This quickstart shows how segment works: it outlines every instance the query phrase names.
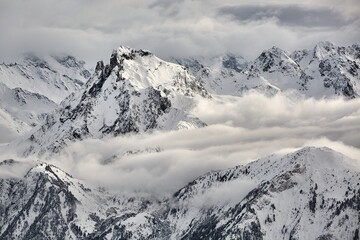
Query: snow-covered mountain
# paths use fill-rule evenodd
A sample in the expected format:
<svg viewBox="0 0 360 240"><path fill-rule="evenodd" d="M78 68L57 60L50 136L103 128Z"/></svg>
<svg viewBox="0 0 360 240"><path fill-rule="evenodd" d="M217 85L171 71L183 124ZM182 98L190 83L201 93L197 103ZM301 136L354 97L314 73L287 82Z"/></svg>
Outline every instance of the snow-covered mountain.
<svg viewBox="0 0 360 240"><path fill-rule="evenodd" d="M358 235L360 223L359 219L360 177L359 169L354 168L351 164L352 160L327 148L318 148L308 147L282 157L273 155L245 165L223 171L212 172L195 180L174 195L180 207L171 210L169 217L174 223L177 234L175 238L194 239L352 239ZM206 201L208 206L198 205Z"/></svg>
<svg viewBox="0 0 360 240"><path fill-rule="evenodd" d="M27 132L33 127L43 122L44 118L45 118L47 113L55 110L58 105L46 97L39 94L30 92L21 88L17 88L11 89L4 84L0 83L0 125L12 132L16 135Z"/></svg>
<svg viewBox="0 0 360 240"><path fill-rule="evenodd" d="M27 53L22 56L18 63L4 64L6 63L0 64L0 83L4 84L11 89L18 88L42 95L59 104L67 95L80 89L90 76L90 72L84 67L85 62L78 60L72 56L68 55L46 55L42 56L31 53Z"/></svg>
<svg viewBox="0 0 360 240"><path fill-rule="evenodd" d="M82 85L86 82L90 75L89 71L84 68L84 62L76 60L74 57L66 55L40 56L28 53L23 56L19 63L7 64L0 64L0 128L5 129L7 133L1 132L9 138L1 138L2 141L10 141L11 139L28 131L33 127L42 123L46 115L55 110L60 102L69 94L80 89Z"/></svg>
<svg viewBox="0 0 360 240"><path fill-rule="evenodd" d="M359 45L343 48L324 41L311 50L296 51L291 54L275 47L263 52L252 62L232 54L211 58L171 59L179 64L163 61L147 51L121 47L114 50L107 65L99 61L92 76L84 67L84 63L68 56L38 57L29 53L22 64L1 64L0 69L0 130L15 133L29 132L3 148L2 151L13 150L28 159L20 161L10 159L0 162L0 239L349 239L359 239L360 223L360 173L359 164L343 155L328 148L307 147L292 153L272 155L244 165L225 170L213 171L199 177L172 194L159 197L144 193L107 190L71 176L57 167L46 162L32 161L31 157L45 155L45 159L60 151L69 143L90 138L111 138L118 135L203 127L207 124L190 113L199 99L212 99L211 94L238 96L252 90L260 91L270 96L282 91L294 90L316 98L336 96L355 98L359 96L359 83L360 49ZM153 154L161 152L160 148L140 149L110 156L102 164L113 165L118 157L124 158L137 152Z"/></svg>
<svg viewBox="0 0 360 240"><path fill-rule="evenodd" d="M120 47L112 53L109 64L105 65L102 61L98 62L93 75L87 83L82 91L75 92L62 102L61 107L55 114L47 117L45 123L32 131L25 140L16 141L12 145L21 148L25 155L37 153L56 152L69 142L86 138L101 138L107 136L116 136L120 134L146 132L156 129L161 130L172 130L176 129L200 127L205 125L201 120L187 113L194 106L194 97L210 97L206 90L196 80L193 76L189 75L185 68L179 65L163 61L149 52L141 50L136 50L126 47Z"/></svg>
<svg viewBox="0 0 360 240"><path fill-rule="evenodd" d="M319 148L307 147L293 153L282 155L272 155L245 165L226 170L211 172L194 180L171 196L164 199L156 199L150 196L136 195L131 196L123 193L116 193L92 186L83 181L78 180L54 166L44 163L37 163L21 178L5 178L0 180L0 239L191 239L358 239L360 222L360 170L354 167L352 160L328 148ZM12 160L5 160L0 165L0 170L20 167L22 163Z"/></svg>
<svg viewBox="0 0 360 240"><path fill-rule="evenodd" d="M259 91L268 95L272 95L280 91L295 90L300 92L309 97L322 98L322 97L343 96L347 98L354 98L360 96L360 46L357 44L347 47L338 47L329 42L320 42L312 50L300 50L289 53L279 48L275 47L264 51L253 61L246 61L242 57L230 54L218 57L208 58L200 57L180 59L172 58L171 61L178 63L188 68L191 73L204 82L204 85L210 93L219 94L225 94L239 96L251 90Z"/></svg>

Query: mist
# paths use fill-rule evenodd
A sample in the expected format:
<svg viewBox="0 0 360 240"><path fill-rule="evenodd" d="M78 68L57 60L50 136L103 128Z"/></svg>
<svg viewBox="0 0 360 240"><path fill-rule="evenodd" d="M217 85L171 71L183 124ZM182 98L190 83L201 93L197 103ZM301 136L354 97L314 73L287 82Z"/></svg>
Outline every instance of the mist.
<svg viewBox="0 0 360 240"><path fill-rule="evenodd" d="M136 134L104 139L90 139L71 144L59 155L55 155L48 161L79 179L83 179L92 184L123 192L142 192L158 195L171 194L194 179L209 171L220 170L248 163L262 157L272 154L283 154L292 152L305 146L329 147L346 155L354 160L354 166L360 166L360 138L359 134L360 126L360 100L356 99L350 101L339 98L329 99L307 99L287 94L279 94L273 97L269 97L256 93L251 93L241 97L215 97L211 100L198 99L197 107L191 112L207 123L207 127L195 129L166 132L157 131L150 133Z"/></svg>

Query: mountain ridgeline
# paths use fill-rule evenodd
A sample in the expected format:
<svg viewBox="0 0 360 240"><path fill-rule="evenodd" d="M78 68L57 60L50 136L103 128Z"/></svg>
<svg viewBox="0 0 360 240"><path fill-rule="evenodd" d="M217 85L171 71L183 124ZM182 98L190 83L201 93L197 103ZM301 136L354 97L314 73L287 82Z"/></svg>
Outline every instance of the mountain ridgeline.
<svg viewBox="0 0 360 240"><path fill-rule="evenodd" d="M24 177L19 179L0 179L0 239L183 239L242 239L246 240L275 239L358 239L360 222L360 173L350 164L352 160L328 148L314 148L308 147L286 155L272 155L246 165L220 171L211 172L196 179L177 191L170 197L162 199L138 195L129 196L93 187L85 182L72 177L55 166L44 163L38 163L28 171ZM21 163L14 160L5 160L0 165L0 169L15 167Z"/></svg>
<svg viewBox="0 0 360 240"><path fill-rule="evenodd" d="M19 136L29 131L34 127L43 123L47 115L54 111L63 99L72 92L79 91L85 82L87 81L91 74L85 67L83 62L70 55L57 55L43 56L32 53L28 53L21 56L20 60L16 63L0 64L0 128L8 129L4 134L14 137Z"/></svg>
<svg viewBox="0 0 360 240"><path fill-rule="evenodd" d="M172 61L185 66L194 75L203 82L207 90L213 94L241 96L251 90L259 91L270 96L276 94L277 92L290 90L297 91L306 96L316 98L340 96L347 98L357 98L360 94L360 46L357 44L347 47L339 47L329 42L320 42L312 50L299 50L289 53L277 47L273 47L264 51L254 61L247 61L240 56L230 54L214 57L175 58L171 58Z"/></svg>
<svg viewBox="0 0 360 240"><path fill-rule="evenodd" d="M142 239L233 239L250 240L273 239L344 239L359 240L360 222L360 170L357 161L329 148L306 147L287 154L274 154L249 163L224 170L211 171L198 177L170 194L159 197L141 192L132 193L95 186L84 180L77 179L49 162L71 144L88 139L107 139L125 135L161 132L207 127L207 122L191 113L200 101L228 100L228 95L240 97L250 92L258 92L270 97L288 91L316 99L342 97L349 101L360 96L360 46L338 47L328 42L321 42L310 50L301 50L289 53L276 47L263 51L254 61L248 61L240 56L229 54L215 57L171 58L168 62L160 59L150 52L122 46L113 51L107 62L99 61L93 71L86 70L84 62L68 55L39 57L33 54L27 54L21 63L0 65L0 130L4 127L22 136L5 146L0 146L0 151L14 151L24 160L10 159L0 161L0 239ZM140 146L139 153L150 154L154 158L164 156L161 149L144 149ZM101 163L112 167L112 160ZM134 153L122 154L123 160ZM109 158L116 161L119 156L115 155Z"/></svg>

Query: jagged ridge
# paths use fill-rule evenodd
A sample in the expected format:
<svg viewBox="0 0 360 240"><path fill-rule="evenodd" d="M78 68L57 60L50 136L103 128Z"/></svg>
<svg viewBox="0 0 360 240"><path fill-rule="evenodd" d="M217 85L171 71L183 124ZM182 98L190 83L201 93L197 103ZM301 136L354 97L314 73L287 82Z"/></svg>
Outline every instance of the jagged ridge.
<svg viewBox="0 0 360 240"><path fill-rule="evenodd" d="M74 141L86 138L101 138L107 136L116 136L120 134L146 132L156 129L161 130L170 130L184 128L200 127L205 126L203 122L187 113L193 106L195 97L210 97L206 90L181 66L163 61L147 51L130 49L126 47L120 47L112 53L109 64L105 65L102 61L97 63L94 74L86 84L83 91L75 92L62 102L62 106L56 114L47 117L46 123L31 133L26 140L13 143L14 147L25 145L25 155L47 152L51 153L59 151L69 141Z"/></svg>
<svg viewBox="0 0 360 240"><path fill-rule="evenodd" d="M161 201L140 195L131 197L98 190L81 181L75 179L54 166L42 162L31 169L23 179L1 179L0 211L1 219L0 237L5 238L17 238L88 239L251 239L356 239L359 233L360 215L360 173L350 164L352 160L330 149L308 147L293 153L281 156L269 156L244 166L240 166L227 170L211 172L200 177L175 193L172 197ZM15 161L7 161L5 165L15 164Z"/></svg>
<svg viewBox="0 0 360 240"><path fill-rule="evenodd" d="M296 90L309 97L322 98L322 97L343 96L347 98L357 98L360 94L360 48L357 44L347 47L338 47L329 42L320 42L311 50L299 50L289 53L277 47L273 47L264 51L253 61L246 61L239 56L227 55L214 58L201 58L173 59L171 60L178 63L188 68L190 72L203 82L205 87L210 93L232 95L238 96L252 90L259 91L268 95L273 95L280 91Z"/></svg>

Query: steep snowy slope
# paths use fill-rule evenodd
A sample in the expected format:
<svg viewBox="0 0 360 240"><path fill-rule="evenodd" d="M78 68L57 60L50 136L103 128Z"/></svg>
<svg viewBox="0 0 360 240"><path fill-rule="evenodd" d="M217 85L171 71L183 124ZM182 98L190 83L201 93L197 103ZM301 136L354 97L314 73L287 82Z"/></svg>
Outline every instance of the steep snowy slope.
<svg viewBox="0 0 360 240"><path fill-rule="evenodd" d="M44 119L45 114L55 110L58 105L44 96L35 93L29 92L20 88L11 89L4 85L0 83L0 104L1 108L10 113L12 117L27 124L29 126L33 127L40 123Z"/></svg>
<svg viewBox="0 0 360 240"><path fill-rule="evenodd" d="M0 180L0 239L82 239L85 237L92 239L91 235L95 235L99 228L102 234L106 235L106 229L100 224L101 220L107 221L112 227L116 219L120 220L128 218L141 210L141 209L147 201L138 196L138 200L123 195L119 196L94 187L88 186L82 181L73 178L68 174L62 171L55 166L44 163L35 163L22 179L10 178ZM15 168L20 168L23 163L10 159L0 163L0 170Z"/></svg>
<svg viewBox="0 0 360 240"><path fill-rule="evenodd" d="M354 161L341 154L327 148L316 148L308 147L293 153L281 156L269 156L244 166L240 166L227 170L211 172L200 177L175 193L172 198L156 199L141 194L129 196L123 193L113 193L98 189L72 177L54 166L40 162L30 169L22 179L6 178L0 180L0 238L5 239L141 239L358 239L360 222L360 170L352 165ZM0 163L0 169L22 164L13 160L8 160Z"/></svg>
<svg viewBox="0 0 360 240"><path fill-rule="evenodd" d="M90 74L84 67L84 62L76 60L74 57L66 55L58 56L39 56L32 54L25 54L19 63L9 64L0 64L0 127L2 134L0 141L7 142L12 140L17 136L21 135L28 131L33 127L43 122L46 115L56 109L58 105L66 96L75 91L78 91L84 83L89 78Z"/></svg>
<svg viewBox="0 0 360 240"><path fill-rule="evenodd" d="M302 84L309 95L317 95L321 94L326 95L341 95L350 98L354 98L360 96L360 46L357 44L347 47L339 47L329 42L319 42L312 51L308 51L304 50L300 52L296 51L291 55L299 66L303 66L304 76Z"/></svg>
<svg viewBox="0 0 360 240"><path fill-rule="evenodd" d="M284 156L271 156L246 165L223 171L210 173L197 179L175 194L179 206L169 212L169 217L178 233L173 235L173 239L240 239L293 239L353 239L359 233L360 219L360 185L360 176L359 169L351 166L352 160L327 148L313 148L309 147ZM206 202L207 206L199 206L199 202Z"/></svg>
<svg viewBox="0 0 360 240"><path fill-rule="evenodd" d="M59 103L69 94L79 89L87 80L90 76L89 71L84 68L84 61L80 61L69 55L39 56L29 53L24 55L22 60L18 63L6 64L0 64L0 82L12 89L17 88L21 88L30 92L39 94L45 96L54 102Z"/></svg>
<svg viewBox="0 0 360 240"><path fill-rule="evenodd" d="M46 151L55 152L62 148L68 141L74 141L89 137L100 138L107 136L115 136L121 134L143 132L150 131L154 129L165 130L199 127L204 126L203 122L187 113L193 106L195 97L209 97L207 91L181 66L163 61L147 51L130 49L126 47L121 47L113 51L110 60L110 64L106 65L102 62L98 62L93 76L87 83L84 89L69 96L62 104L62 108L55 114L47 117L45 124L33 131L24 141L20 140L12 144L15 148L20 144L25 155L37 153L41 154Z"/></svg>
<svg viewBox="0 0 360 240"><path fill-rule="evenodd" d="M247 62L239 56L225 55L221 57L211 58L205 58L171 59L176 62L188 68L190 72L203 81L205 86L210 93L234 95L236 96L241 95L251 90L259 91L267 95L272 95L280 91L295 90L300 92L309 97L322 98L322 97L343 96L347 98L354 98L360 96L360 48L357 44L347 47L338 47L331 43L327 42L320 42L311 50L300 50L289 53L276 47L263 51L257 59Z"/></svg>
<svg viewBox="0 0 360 240"><path fill-rule="evenodd" d="M202 81L205 87L210 93L222 95L233 95L237 96L245 93L252 89L259 91L268 95L272 95L281 90L272 84L259 74L261 72L256 68L247 66L251 64L241 57L231 54L226 54L226 55L208 58L202 57L178 59L176 58L171 58L172 61L184 66L198 79Z"/></svg>
<svg viewBox="0 0 360 240"><path fill-rule="evenodd" d="M20 88L11 89L0 82L0 128L7 129L9 133L2 133L9 137L3 140L3 135L1 141L9 141L13 138L28 131L33 127L43 122L44 119L47 113L54 111L58 105L44 96L34 93L29 92Z"/></svg>

